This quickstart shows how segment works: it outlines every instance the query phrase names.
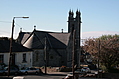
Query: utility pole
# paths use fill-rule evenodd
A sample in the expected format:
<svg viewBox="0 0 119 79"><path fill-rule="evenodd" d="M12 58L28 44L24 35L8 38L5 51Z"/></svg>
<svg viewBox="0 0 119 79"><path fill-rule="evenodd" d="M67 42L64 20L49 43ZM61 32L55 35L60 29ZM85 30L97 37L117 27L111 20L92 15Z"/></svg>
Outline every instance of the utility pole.
<svg viewBox="0 0 119 79"><path fill-rule="evenodd" d="M10 74L10 65L14 63L12 62L11 62L13 54L12 53L13 44L12 46L13 39L13 35L14 31L15 24L14 26L15 22L14 19L17 18L30 18L28 17L13 17L12 26L12 32L10 42L10 50L9 54L9 58L8 62L9 60L8 69L8 78Z"/></svg>
<svg viewBox="0 0 119 79"><path fill-rule="evenodd" d="M11 63L12 57L12 49L13 45L12 47L13 38L14 28L14 19L16 18L13 18L12 27L12 32L10 42L10 51L9 56L9 60L8 73L8 78L10 74L10 66L12 62Z"/></svg>
<svg viewBox="0 0 119 79"><path fill-rule="evenodd" d="M75 49L74 51L75 47L75 30L73 30L73 44L72 57L72 66L73 78L74 79L74 74L75 76L74 71L74 55Z"/></svg>
<svg viewBox="0 0 119 79"><path fill-rule="evenodd" d="M44 47L45 55L45 74L47 74L47 44L46 46L47 42L46 37L45 38L45 49Z"/></svg>

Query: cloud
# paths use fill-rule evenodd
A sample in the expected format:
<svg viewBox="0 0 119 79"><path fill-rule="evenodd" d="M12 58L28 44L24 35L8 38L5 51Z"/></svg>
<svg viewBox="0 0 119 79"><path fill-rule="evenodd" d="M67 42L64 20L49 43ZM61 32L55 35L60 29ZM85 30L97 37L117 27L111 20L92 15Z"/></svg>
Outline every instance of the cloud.
<svg viewBox="0 0 119 79"><path fill-rule="evenodd" d="M95 38L99 37L103 35L112 35L119 34L119 32L111 31L93 31L89 32L82 32L81 37L82 39L91 38Z"/></svg>

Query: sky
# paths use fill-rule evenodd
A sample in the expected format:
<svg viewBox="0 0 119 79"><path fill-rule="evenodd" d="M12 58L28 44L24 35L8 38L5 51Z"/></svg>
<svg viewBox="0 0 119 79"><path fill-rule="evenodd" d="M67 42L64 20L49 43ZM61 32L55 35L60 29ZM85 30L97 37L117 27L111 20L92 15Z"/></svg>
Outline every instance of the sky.
<svg viewBox="0 0 119 79"><path fill-rule="evenodd" d="M81 14L81 18L82 22L81 27L81 38L97 37L102 35L109 34L119 34L119 0L0 0L0 37L11 37L11 30L13 17L21 17L26 16L30 17L27 19L19 18L15 18L15 19L14 38L18 38L17 37L20 31L20 28L22 28L22 31L25 32L32 32L35 25L37 30L48 31L57 32L61 32L61 29L64 29L64 33L68 31L68 22L67 24L68 18L68 14L69 10L72 10L74 13L78 10L76 9L80 10Z"/></svg>

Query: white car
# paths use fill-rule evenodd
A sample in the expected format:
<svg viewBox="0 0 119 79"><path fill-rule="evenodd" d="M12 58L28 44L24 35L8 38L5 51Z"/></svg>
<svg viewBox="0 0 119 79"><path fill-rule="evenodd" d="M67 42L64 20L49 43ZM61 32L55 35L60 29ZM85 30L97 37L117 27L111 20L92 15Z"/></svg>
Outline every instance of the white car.
<svg viewBox="0 0 119 79"><path fill-rule="evenodd" d="M90 68L86 67L84 67L80 70L83 72L87 72L85 73L91 72Z"/></svg>
<svg viewBox="0 0 119 79"><path fill-rule="evenodd" d="M68 73L66 77L63 79L72 79L73 75L73 73L71 72L69 73Z"/></svg>
<svg viewBox="0 0 119 79"><path fill-rule="evenodd" d="M39 74L39 69L33 67L30 67L20 70L20 72L27 75L28 74Z"/></svg>

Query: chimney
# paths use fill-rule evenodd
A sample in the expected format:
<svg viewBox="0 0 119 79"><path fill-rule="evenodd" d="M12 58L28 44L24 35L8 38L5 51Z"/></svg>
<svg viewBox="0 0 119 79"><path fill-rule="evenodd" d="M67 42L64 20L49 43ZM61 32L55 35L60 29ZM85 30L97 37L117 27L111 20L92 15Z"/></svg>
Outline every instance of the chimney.
<svg viewBox="0 0 119 79"><path fill-rule="evenodd" d="M22 32L22 28L20 28L20 32Z"/></svg>
<svg viewBox="0 0 119 79"><path fill-rule="evenodd" d="M34 24L34 30L36 30L36 26Z"/></svg>
<svg viewBox="0 0 119 79"><path fill-rule="evenodd" d="M61 29L62 31L63 34L63 29Z"/></svg>

